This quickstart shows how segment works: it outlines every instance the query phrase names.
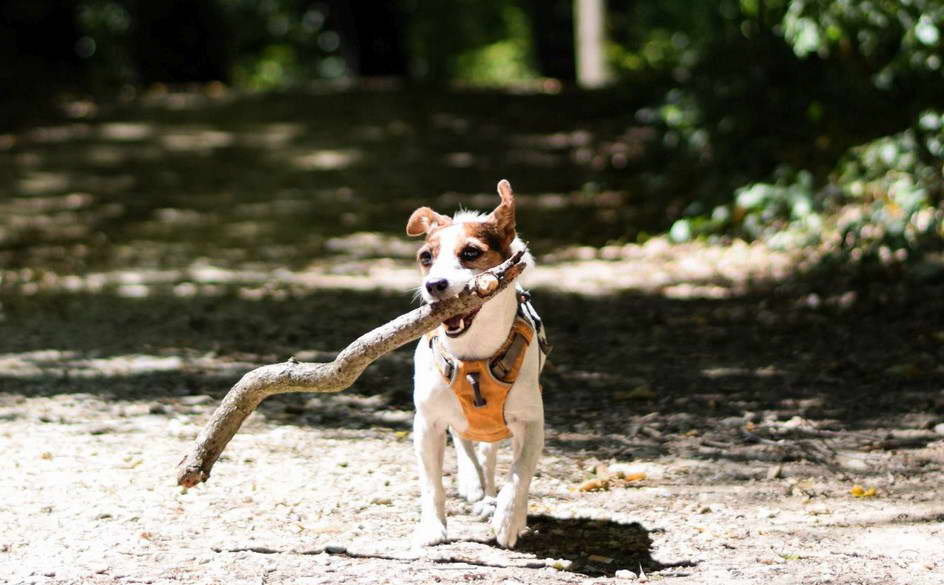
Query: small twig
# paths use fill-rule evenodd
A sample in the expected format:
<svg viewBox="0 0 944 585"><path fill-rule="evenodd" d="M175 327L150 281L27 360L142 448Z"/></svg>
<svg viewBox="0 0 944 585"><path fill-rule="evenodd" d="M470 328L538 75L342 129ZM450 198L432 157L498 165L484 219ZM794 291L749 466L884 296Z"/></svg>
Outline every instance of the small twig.
<svg viewBox="0 0 944 585"><path fill-rule="evenodd" d="M294 554L308 556L315 556L324 554L355 559L374 559L415 563L416 560L426 560L437 565L448 564L455 564L495 568L514 568L539 569L547 567L547 561L539 559L527 559L522 563L500 563L484 561L468 557L460 556L429 557L420 555L410 556L395 556L376 553L351 551L344 547L327 547L302 551L286 551L259 546L240 547L225 549L217 547L211 549L217 553L227 553L250 552L260 554Z"/></svg>

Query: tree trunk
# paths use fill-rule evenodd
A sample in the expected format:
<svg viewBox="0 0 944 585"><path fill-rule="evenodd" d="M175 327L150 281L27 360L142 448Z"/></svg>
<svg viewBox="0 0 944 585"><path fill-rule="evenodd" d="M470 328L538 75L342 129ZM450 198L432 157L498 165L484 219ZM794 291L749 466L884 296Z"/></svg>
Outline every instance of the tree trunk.
<svg viewBox="0 0 944 585"><path fill-rule="evenodd" d="M283 363L264 366L247 373L227 394L195 441L190 451L177 466L177 480L179 485L189 487L206 481L215 462L243 422L266 397L276 394L295 392L338 392L348 388L368 365L383 355L417 338L436 327L450 317L467 312L485 302L507 286L518 276L525 266L521 261L524 252L519 252L504 263L475 277L458 296L418 308L363 335L348 346L331 363L300 363L292 359Z"/></svg>
<svg viewBox="0 0 944 585"><path fill-rule="evenodd" d="M365 0L333 0L331 6L335 21L342 37L342 52L348 71L353 75L359 77L406 77L408 73L408 64L403 45L403 16L398 2L376 2Z"/></svg>
<svg viewBox="0 0 944 585"><path fill-rule="evenodd" d="M610 82L610 73L607 65L605 48L606 40L605 28L606 20L606 11L605 0L574 0L574 16L577 62L577 81L580 86L587 89L601 88Z"/></svg>
<svg viewBox="0 0 944 585"><path fill-rule="evenodd" d="M146 84L158 82L172 83L228 81L230 69L230 43L222 12L213 0L137 0L133 3L134 33L134 55L140 81Z"/></svg>
<svg viewBox="0 0 944 585"><path fill-rule="evenodd" d="M574 25L572 5L573 0L527 0L527 6L531 24L532 36L537 64L541 76L555 78L570 83L576 80Z"/></svg>

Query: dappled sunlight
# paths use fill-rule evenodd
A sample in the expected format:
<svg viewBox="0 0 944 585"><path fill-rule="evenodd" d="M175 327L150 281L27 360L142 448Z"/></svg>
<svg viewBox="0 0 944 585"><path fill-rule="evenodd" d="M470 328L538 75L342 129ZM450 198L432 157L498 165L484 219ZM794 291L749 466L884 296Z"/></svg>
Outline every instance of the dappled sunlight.
<svg viewBox="0 0 944 585"><path fill-rule="evenodd" d="M35 267L57 275L94 274L132 270L140 266L182 270L200 257L237 271L243 264L302 272L318 261L341 255L406 258L410 244L397 239L411 210L426 204L448 213L460 208L489 210L495 207L494 181L508 176L518 191L522 230L539 254L567 248L577 242L627 241L657 217L623 190L588 188L576 150L586 148L595 153L597 143L626 129L621 126L559 131L562 121L541 113L557 106L549 102L532 107L532 96L500 96L510 109L498 113L475 94L449 93L448 109L441 98L427 93L344 93L336 90L280 96L227 93L226 100L198 94L186 98L160 88L119 106L93 108L69 123L44 126L7 136L0 154L0 167L14 171L3 177L11 197L2 205L0 261L5 268ZM337 240L352 234L383 234L389 249L386 255L378 244L361 253ZM93 197L72 210L54 201L71 193ZM206 109L200 117L173 104L189 101ZM326 117L323 112L336 110L339 116ZM29 213L29 220L9 219ZM379 287L390 287L381 276Z"/></svg>
<svg viewBox="0 0 944 585"><path fill-rule="evenodd" d="M43 144L53 144L64 143L87 138L94 134L93 126L87 123L72 123L54 126L42 126L31 129L26 132L24 137L27 141Z"/></svg>
<svg viewBox="0 0 944 585"><path fill-rule="evenodd" d="M575 147L587 146L592 142L594 137L592 133L586 130L579 129L568 132L560 131L544 134L517 134L512 139L512 143L518 146L529 148L541 148L551 150L564 150Z"/></svg>
<svg viewBox="0 0 944 585"><path fill-rule="evenodd" d="M707 368L702 370L702 375L713 379L730 377L735 376L740 377L744 376L751 377L751 376L762 377L782 376L786 373L773 366L767 366L753 369L749 369L740 367L717 367Z"/></svg>
<svg viewBox="0 0 944 585"><path fill-rule="evenodd" d="M460 168L465 168L474 166L477 162L474 154L466 152L451 152L453 153L448 153L444 156L446 164L451 167Z"/></svg>
<svg viewBox="0 0 944 585"><path fill-rule="evenodd" d="M232 291L244 298L264 298L268 295L328 289L407 291L418 285L419 277L413 258L418 245L414 240L372 232L357 232L324 240L320 255L299 268L288 268L274 255L268 260L229 263L201 257L185 266L151 269L130 266L85 274L60 274L47 270L40 272L26 270L1 272L5 289L30 294L63 290L93 292L114 288L120 296L140 297L171 290L174 295L225 294ZM692 244L670 246L662 240L654 239L643 245L567 248L538 258L537 266L524 276L525 285L536 289L590 296L601 296L631 292L660 295L670 298L727 298L786 280L811 261L802 255L772 250L760 243L723 246ZM162 209L157 216L173 226L195 228L216 223L213 215ZM224 232L234 237L257 238L276 226L254 222L226 223ZM137 250L162 250L160 242L142 242L127 249L129 263L143 259Z"/></svg>
<svg viewBox="0 0 944 585"><path fill-rule="evenodd" d="M71 193L66 195L56 196L21 198L11 198L4 200L0 200L0 217L8 217L15 214L35 214L55 212L66 210L72 210L90 206L95 200L94 196L87 193Z"/></svg>
<svg viewBox="0 0 944 585"><path fill-rule="evenodd" d="M581 294L597 295L631 291L659 294L672 298L723 298L747 292L752 287L783 281L793 275L808 261L803 254L775 251L761 243L749 244L739 241L730 246L700 244L671 245L663 238L655 238L642 245L606 246L602 248L580 247L563 249L548 255L527 279L535 287Z"/></svg>
<svg viewBox="0 0 944 585"><path fill-rule="evenodd" d="M133 142L140 141L152 138L155 134L156 130L154 124L142 122L106 122L98 126L98 135L101 139L119 142Z"/></svg>
<svg viewBox="0 0 944 585"><path fill-rule="evenodd" d="M216 149L232 145L236 139L234 133L211 128L189 127L171 127L162 130L158 139L160 144L170 152L180 152L209 153Z"/></svg>
<svg viewBox="0 0 944 585"><path fill-rule="evenodd" d="M401 237L395 237L373 232L357 232L349 235L331 238L325 242L325 249L332 254L343 254L355 258L407 258L412 260L416 253L418 247L415 240L408 240Z"/></svg>
<svg viewBox="0 0 944 585"><path fill-rule="evenodd" d="M262 124L247 131L238 134L238 143L243 146L268 149L285 147L304 134L305 130L301 123L276 123Z"/></svg>
<svg viewBox="0 0 944 585"><path fill-rule="evenodd" d="M92 166L107 167L115 167L126 163L129 158L129 153L124 146L104 145L95 145L86 149L85 154L86 158Z"/></svg>
<svg viewBox="0 0 944 585"><path fill-rule="evenodd" d="M361 154L358 150L350 149L345 150L316 150L289 155L289 159L294 166L303 170L335 170L349 167L357 163L361 158Z"/></svg>
<svg viewBox="0 0 944 585"><path fill-rule="evenodd" d="M87 193L71 193L66 195L58 196L27 198L13 198L0 202L0 243L14 243L29 239L38 244L37 239L48 242L81 240L89 237L99 221L121 214L122 208L119 204L103 205L95 205L97 198Z"/></svg>
<svg viewBox="0 0 944 585"><path fill-rule="evenodd" d="M27 195L38 194L45 194L57 191L62 191L68 188L71 180L70 175L64 172L47 172L36 171L25 173L18 183L17 188L19 192Z"/></svg>
<svg viewBox="0 0 944 585"><path fill-rule="evenodd" d="M20 353L0 354L0 369L5 377L22 378L30 378L38 376L50 376L80 378L128 376L161 372L186 371L187 370L198 371L203 375L213 375L230 376L244 372L247 364L208 355L197 356L191 355L158 355L134 354L110 356L106 358L86 357L75 351L42 350Z"/></svg>

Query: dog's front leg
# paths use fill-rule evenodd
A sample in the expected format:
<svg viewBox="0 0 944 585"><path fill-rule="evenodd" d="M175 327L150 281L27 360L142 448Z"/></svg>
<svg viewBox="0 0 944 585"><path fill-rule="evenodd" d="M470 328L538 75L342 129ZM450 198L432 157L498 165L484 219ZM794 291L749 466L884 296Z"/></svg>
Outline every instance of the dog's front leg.
<svg viewBox="0 0 944 585"><path fill-rule="evenodd" d="M544 429L543 420L522 421L509 425L512 430L514 458L509 480L498 494L496 508L492 521L492 527L499 545L508 548L513 548L516 544L519 533L526 527L528 496L531 481L544 446Z"/></svg>
<svg viewBox="0 0 944 585"><path fill-rule="evenodd" d="M431 546L445 542L447 538L445 507L445 499L442 481L443 459L445 447L445 424L431 421L418 411L414 419L414 446L418 461L421 496L421 518L413 538L414 546Z"/></svg>

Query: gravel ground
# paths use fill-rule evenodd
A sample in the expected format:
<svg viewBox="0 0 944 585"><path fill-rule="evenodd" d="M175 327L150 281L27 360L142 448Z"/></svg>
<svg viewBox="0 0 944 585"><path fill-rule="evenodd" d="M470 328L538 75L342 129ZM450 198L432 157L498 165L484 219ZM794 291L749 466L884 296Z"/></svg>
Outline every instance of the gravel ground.
<svg viewBox="0 0 944 585"><path fill-rule="evenodd" d="M208 483L186 491L174 486L174 467L233 380L253 365L295 355L321 361L366 327L408 307L408 296L314 289L248 301L236 294L207 298L154 294L143 299L110 294L8 292L3 298L5 337L1 342L0 445L4 454L0 486L0 581L8 583L569 583L645 581L672 583L878 583L940 584L944 575L944 510L939 492L944 474L944 393L940 386L939 286L811 293L808 285L783 285L758 293L742 293L728 280L724 295L673 297L653 289L586 296L548 287L535 292L557 347L545 377L548 441L530 503L529 531L516 551L501 550L455 494L451 453L447 463L451 543L419 552L408 548L418 495L410 438L409 350L382 357L348 393L328 396L292 395L268 399L229 445ZM623 259L569 259L547 270L625 270L635 263L631 249ZM679 248L689 260L735 253ZM297 351L300 337L313 340L308 351Z"/></svg>
<svg viewBox="0 0 944 585"><path fill-rule="evenodd" d="M73 103L71 118L0 137L0 582L13 584L242 583L600 583L660 581L671 584L944 584L944 281L940 259L922 264L912 277L895 268L864 278L818 264L819 253L782 253L757 244L677 245L644 234L662 233L690 202L686 195L700 173L679 172L659 126L638 122L644 94L616 108L606 94L517 95L475 92L414 91L336 91L209 98L198 93L153 95L112 107ZM490 208L497 202L492 185L505 175L518 191L520 225L540 263L530 282L555 347L544 377L548 442L530 498L529 531L514 551L500 550L448 481L451 543L417 552L407 546L418 509L411 436L410 350L397 351L372 365L343 395L274 397L263 404L229 445L208 483L186 492L175 486L175 466L228 388L250 367L288 358L325 361L363 332L410 309L416 244L400 236L408 214L417 206ZM626 168L605 170L617 153Z"/></svg>

